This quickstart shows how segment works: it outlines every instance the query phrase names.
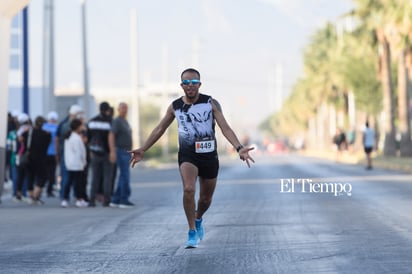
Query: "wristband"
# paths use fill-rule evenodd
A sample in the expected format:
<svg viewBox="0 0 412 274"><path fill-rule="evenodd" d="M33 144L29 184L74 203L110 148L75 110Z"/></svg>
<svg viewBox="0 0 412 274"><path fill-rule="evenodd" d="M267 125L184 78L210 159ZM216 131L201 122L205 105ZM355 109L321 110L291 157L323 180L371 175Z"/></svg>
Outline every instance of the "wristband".
<svg viewBox="0 0 412 274"><path fill-rule="evenodd" d="M243 148L245 147L243 145L239 145L236 149L236 150L239 154L239 151Z"/></svg>

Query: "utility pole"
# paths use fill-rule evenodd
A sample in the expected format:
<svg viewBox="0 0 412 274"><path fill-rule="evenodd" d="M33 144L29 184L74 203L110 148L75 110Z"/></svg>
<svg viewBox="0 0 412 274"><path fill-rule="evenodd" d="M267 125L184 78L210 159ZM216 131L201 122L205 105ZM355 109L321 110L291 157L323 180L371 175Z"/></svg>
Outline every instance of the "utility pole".
<svg viewBox="0 0 412 274"><path fill-rule="evenodd" d="M28 48L29 44L28 39L28 7L23 8L23 112L29 114L29 55Z"/></svg>
<svg viewBox="0 0 412 274"><path fill-rule="evenodd" d="M165 44L162 49L162 69L163 87L161 103L161 110L160 117L162 118L165 113L166 113L168 105L167 101L168 97L168 72L168 48ZM162 153L163 157L167 157L169 154L169 128L167 128L162 141Z"/></svg>
<svg viewBox="0 0 412 274"><path fill-rule="evenodd" d="M50 110L56 110L56 101L54 91L55 87L54 70L54 0L45 0L44 5L44 14L43 31L44 35L43 44L43 86L44 106Z"/></svg>
<svg viewBox="0 0 412 274"><path fill-rule="evenodd" d="M138 51L137 42L138 38L137 33L137 13L136 9L132 9L130 13L130 37L131 71L131 122L135 127L132 132L133 143L135 147L140 147L140 109L138 81Z"/></svg>
<svg viewBox="0 0 412 274"><path fill-rule="evenodd" d="M90 100L89 79L89 73L87 55L87 39L86 18L86 0L80 0L81 5L82 27L82 40L83 62L83 75L84 97L84 111L86 118L90 118Z"/></svg>

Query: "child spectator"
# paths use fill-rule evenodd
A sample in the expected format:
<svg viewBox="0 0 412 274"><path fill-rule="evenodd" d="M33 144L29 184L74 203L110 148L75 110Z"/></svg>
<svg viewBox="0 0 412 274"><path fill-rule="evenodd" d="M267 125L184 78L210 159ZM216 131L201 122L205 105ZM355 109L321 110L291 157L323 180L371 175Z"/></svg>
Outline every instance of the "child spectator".
<svg viewBox="0 0 412 274"><path fill-rule="evenodd" d="M87 207L88 203L85 201L86 197L86 194L82 187L83 183L84 176L83 175L84 169L87 163L86 160L86 151L82 136L81 135L83 128L82 126L83 124L81 120L75 117L70 123L70 127L71 131L68 133L64 143L64 159L68 173L68 180L66 186L65 184L63 199L61 203L62 207L69 207L69 198L70 188L74 182L74 189L75 195L77 199L75 205L78 207Z"/></svg>

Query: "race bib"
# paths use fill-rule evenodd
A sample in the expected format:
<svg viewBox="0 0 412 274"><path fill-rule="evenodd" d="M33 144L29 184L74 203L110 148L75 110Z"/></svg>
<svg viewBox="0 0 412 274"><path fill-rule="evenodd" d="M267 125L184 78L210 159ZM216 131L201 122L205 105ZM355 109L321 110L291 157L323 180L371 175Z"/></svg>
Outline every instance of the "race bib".
<svg viewBox="0 0 412 274"><path fill-rule="evenodd" d="M205 141L196 141L195 144L195 152L198 153L206 153L213 152L215 149L215 140L207 140Z"/></svg>

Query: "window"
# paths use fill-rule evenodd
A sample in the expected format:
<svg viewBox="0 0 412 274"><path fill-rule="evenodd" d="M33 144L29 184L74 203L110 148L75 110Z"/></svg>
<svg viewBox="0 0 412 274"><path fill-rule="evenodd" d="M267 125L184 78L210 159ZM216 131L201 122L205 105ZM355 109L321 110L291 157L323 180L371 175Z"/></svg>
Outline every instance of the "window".
<svg viewBox="0 0 412 274"><path fill-rule="evenodd" d="M17 15L13 17L11 24L11 27L14 28L20 28L21 26L21 13L18 13Z"/></svg>
<svg viewBox="0 0 412 274"><path fill-rule="evenodd" d="M20 47L20 41L19 37L20 38L18 34L13 33L12 35L11 33L11 45L10 43L11 49L19 49Z"/></svg>
<svg viewBox="0 0 412 274"><path fill-rule="evenodd" d="M19 70L20 68L20 56L17 54L11 54L10 57L10 69L15 70Z"/></svg>

